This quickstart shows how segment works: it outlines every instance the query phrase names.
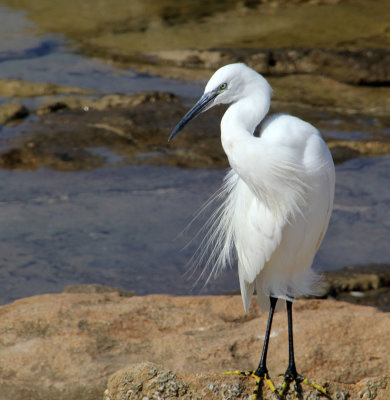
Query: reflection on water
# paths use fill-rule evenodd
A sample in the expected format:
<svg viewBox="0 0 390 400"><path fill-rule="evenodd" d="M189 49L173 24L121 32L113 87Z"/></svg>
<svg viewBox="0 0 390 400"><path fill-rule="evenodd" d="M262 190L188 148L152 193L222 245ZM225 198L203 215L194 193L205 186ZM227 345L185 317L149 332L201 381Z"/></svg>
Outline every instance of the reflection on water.
<svg viewBox="0 0 390 400"><path fill-rule="evenodd" d="M193 289L195 278L185 279L186 265L196 246L196 241L183 249L197 231L200 223L196 222L188 232L178 236L189 223L196 211L219 186L224 175L223 171L186 170L156 167L124 167L115 169L104 168L86 172L65 173L43 170L33 171L14 171L0 170L0 188L1 192L0 217L2 228L0 232L0 254L2 267L0 272L1 302L38 293L61 291L65 285L79 283L98 283L133 290L140 294L153 293L192 294L218 293L239 288L235 271L229 271L206 286ZM337 182L335 206L328 233L315 261L316 268L333 269L353 264L388 262L390 255L388 240L390 236L390 187L387 182L390 168L390 156L368 159L359 159L348 162L337 168Z"/></svg>

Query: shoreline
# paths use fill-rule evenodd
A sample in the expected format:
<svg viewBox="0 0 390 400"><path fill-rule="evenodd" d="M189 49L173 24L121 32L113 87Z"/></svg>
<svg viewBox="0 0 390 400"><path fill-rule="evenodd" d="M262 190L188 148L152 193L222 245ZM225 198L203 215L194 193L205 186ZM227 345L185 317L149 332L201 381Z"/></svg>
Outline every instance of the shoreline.
<svg viewBox="0 0 390 400"><path fill-rule="evenodd" d="M178 398L221 399L220 393L203 391L206 387L240 389L231 393L230 399L247 399L253 389L253 382L244 378L224 377L221 371L251 368L257 365L268 313L262 313L254 300L248 313L244 314L241 298L237 295L191 297L162 295L133 296L100 289L90 293L69 293L38 295L0 307L0 337L2 341L0 352L3 364L2 396L16 400L25 400L28 387L28 398L40 398L62 400L90 400L102 397L113 400L134 400L133 394L150 397L157 392L162 399L172 399L170 387L181 382L186 388ZM331 299L324 300L300 299L294 305L296 358L299 372L320 384L325 384L335 398L359 399L365 393L371 393L371 399L384 400L388 398L390 387L387 375L389 368L389 342L383 340L383 332L387 331L390 314L374 308ZM269 373L280 384L277 374L285 370L288 360L286 317L284 312L276 312L274 318L268 363ZM164 385L155 386L153 376L165 377ZM304 393L309 395L310 389L304 386ZM147 375L152 368L156 373Z"/></svg>
<svg viewBox="0 0 390 400"><path fill-rule="evenodd" d="M353 304L370 306L375 307L384 312L390 312L390 264L374 264L370 265L345 267L338 270L328 271L316 271L324 277L321 286L322 293L317 296L301 297L300 300L311 299L324 300L329 299L347 302ZM9 303L0 305L1 308L17 301L21 301L38 296L45 295L74 294L115 294L121 297L131 297L136 296L140 297L155 296L169 296L191 298L195 298L211 296L240 296L240 291L237 290L211 294L182 294L182 295L163 293L151 293L140 295L133 291L105 285L92 283L90 284L75 284L67 285L62 292L54 293L39 293L31 296L18 298Z"/></svg>

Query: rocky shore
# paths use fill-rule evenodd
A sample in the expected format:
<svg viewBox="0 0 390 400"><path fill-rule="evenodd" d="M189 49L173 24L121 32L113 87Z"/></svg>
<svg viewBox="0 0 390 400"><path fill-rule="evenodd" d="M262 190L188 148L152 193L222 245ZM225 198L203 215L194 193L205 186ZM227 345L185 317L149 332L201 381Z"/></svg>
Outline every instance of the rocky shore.
<svg viewBox="0 0 390 400"><path fill-rule="evenodd" d="M175 142L174 146L168 145L167 138L173 126L184 114L188 108L187 102L170 93L148 92L131 95L79 96L66 96L46 102L33 111L14 100L0 106L0 121L7 125L20 123L31 114L39 118L31 118L17 137L8 140L7 148L0 153L0 165L4 168L21 168L34 169L42 166L64 171L89 169L109 164L109 160L93 150L97 148L106 148L121 158L119 165L167 165L183 167L222 168L228 165L220 143L218 128L223 109L212 110L207 116L195 120ZM337 164L351 158L388 154L390 150L390 141L385 129L390 91L383 90L382 96L370 88L359 87L349 90L350 102L338 103L336 93L344 93L342 84L331 84L327 78L302 77L308 83L316 81L317 89L303 92L295 78L281 78L287 84L282 91L276 92L272 112L291 112L309 120L319 128L328 129L329 120L337 120L337 131L346 133L346 139L325 136ZM367 138L348 140L348 131L361 129L361 112L375 123L365 125ZM327 97L322 96L318 86L327 87ZM340 120L341 111L349 114L348 118ZM327 117L318 116L319 108ZM20 87L24 89L24 82L20 82ZM364 103L353 99L364 99ZM295 91L297 95L293 101Z"/></svg>
<svg viewBox="0 0 390 400"><path fill-rule="evenodd" d="M50 7L44 0L5 0L3 4L22 11L40 33L59 34L68 40L70 50L142 73L183 80L206 80L219 66L232 62L245 62L265 75L274 89L272 112L288 112L308 120L321 130L337 164L353 158L384 155L390 153L390 56L389 23L390 3L379 0L301 0L186 2L146 1L141 8L134 5L138 2L86 1L67 0ZM22 299L0 307L0 400L64 400L231 399L249 399L254 384L246 379L222 376L221 371L252 368L257 365L267 317L253 304L248 314L243 313L240 296L236 293L203 297L180 297L164 295L138 296L134 293L96 285L69 286L63 293L41 295ZM175 141L174 146L166 144L169 133L195 99L195 93L182 98L169 92L145 91L134 94L105 93L48 82L40 83L17 79L0 79L0 122L8 136L2 137L0 168L34 170L42 167L60 171L81 171L100 167L148 164L192 168L226 168L227 162L220 144L218 125L223 109L213 110L193 122ZM295 305L296 356L299 372L328 388L332 399L356 399L385 400L390 398L390 342L386 337L390 324L389 265L368 265L328 273L322 299L299 299ZM278 313L274 321L269 360L270 374L278 384L287 364L287 334L285 313ZM304 399L316 399L316 393L304 387ZM263 400L271 398L265 390Z"/></svg>
<svg viewBox="0 0 390 400"><path fill-rule="evenodd" d="M202 3L190 2L186 5L174 5L168 0L148 3L139 8L130 4L101 1L98 9L88 0L81 10L71 1L47 8L41 0L21 1L6 0L9 6L23 10L42 32L59 33L71 41L69 46L85 55L96 57L142 73L187 80L205 80L220 66L233 62L245 62L266 76L274 89L272 112L292 113L311 122L323 131L336 162L340 163L350 158L381 155L389 153L390 67L390 46L386 15L390 12L388 3L378 0L358 0L353 3L344 0L304 1L238 1ZM33 83L14 80L0 80L0 94L9 100L0 107L0 123L12 125L24 122L21 136L9 141L8 148L0 153L0 167L35 169L43 166L65 171L87 169L107 164L109 160L94 150L102 147L119 156L122 164L145 164L211 168L226 167L226 162L218 138L218 119L221 114L219 110L191 124L175 142L175 146L168 146L166 140L172 128L191 104L189 100L176 97L169 93L142 93L128 96L124 95L93 93L76 88L59 86L51 83ZM26 106L24 99L40 99L37 106ZM326 136L334 123L340 136ZM195 96L188 94L193 102Z"/></svg>
<svg viewBox="0 0 390 400"><path fill-rule="evenodd" d="M162 399L249 399L254 383L244 378L223 376L222 371L252 368L257 365L267 319L254 302L246 315L243 311L240 295L193 297L179 297L163 295L137 296L132 293L102 286L86 285L68 287L64 293L41 295L19 300L0 308L1 399L23 400L28 399L85 400L103 398L107 400ZM325 299L300 299L294 305L297 367L302 374L327 387L333 399L388 399L390 394L390 382L388 377L390 348L385 336L390 323L389 314L372 306L352 304L329 297ZM287 363L287 330L285 312L280 312L275 315L268 366L272 377L279 384L278 374L285 370ZM378 285L378 281L363 279L361 274L349 272L349 283L344 279L344 288L365 289ZM315 399L315 393L303 385L304 398ZM341 294L341 281L339 276L338 284L331 284L333 292ZM384 272L381 281L388 288L389 275ZM271 399L269 393L264 389L264 399ZM364 291L359 297L364 300Z"/></svg>

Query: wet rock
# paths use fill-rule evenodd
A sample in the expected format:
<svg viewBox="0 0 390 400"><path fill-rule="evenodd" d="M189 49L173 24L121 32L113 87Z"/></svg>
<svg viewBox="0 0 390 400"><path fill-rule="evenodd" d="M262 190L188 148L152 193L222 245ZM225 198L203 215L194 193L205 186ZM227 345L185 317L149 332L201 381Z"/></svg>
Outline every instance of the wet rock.
<svg viewBox="0 0 390 400"><path fill-rule="evenodd" d="M133 95L109 95L97 98L83 97L64 97L60 101L54 100L40 107L36 112L42 119L32 123L24 133L9 141L9 149L0 154L0 167L13 169L24 168L33 169L42 166L65 171L90 169L105 165L106 158L94 149L106 147L121 154L127 154L134 161L136 151L145 153L158 150L159 147L166 147L167 136L157 138L161 146L156 147L156 134L161 132L162 123L165 111L177 102L176 97L170 93L146 92Z"/></svg>
<svg viewBox="0 0 390 400"><path fill-rule="evenodd" d="M52 100L39 107L36 112L39 115L44 115L65 110L81 110L87 112L93 110L103 111L115 108L120 108L133 107L145 104L154 104L158 102L170 103L174 103L178 101L177 97L171 93L159 92L141 92L132 95L116 94L111 94L99 97L91 97L71 96L63 97L60 101L56 100Z"/></svg>
<svg viewBox="0 0 390 400"><path fill-rule="evenodd" d="M212 109L206 115L194 120L175 139L173 143L167 143L167 139L173 127L189 109L177 97L169 93L146 92L133 95L121 95L115 94L98 97L67 96L57 100L50 101L38 108L37 113L41 119L29 123L24 132L8 142L9 149L0 154L0 166L7 168L35 168L42 166L60 170L75 170L95 168L111 162L103 153L95 150L103 148L116 155L116 164L130 164L169 165L182 167L223 168L228 166L227 160L220 143L219 124L225 107ZM314 81L313 77L301 76L295 80L290 77L280 78L271 81L276 91L271 113L283 111L300 117L311 122L321 130L330 129L327 125L328 118L316 117L315 113L320 110L334 116L330 118L340 119L340 112L347 110L351 116L365 111L365 105L355 101L353 112L349 107L353 106L352 95L374 101L369 106L378 105L377 112L384 113L389 100L370 92L371 88L355 88L347 94L345 85L323 78ZM378 122L367 125L367 135L373 139L355 140L327 139L336 164L355 157L387 154L390 150L390 143L387 136L377 132L385 129L387 122L378 118ZM339 123L336 129L350 131L361 128L360 121L355 123ZM334 90L328 84L335 86Z"/></svg>
<svg viewBox="0 0 390 400"><path fill-rule="evenodd" d="M349 302L353 304L367 305L377 307L385 312L390 312L390 265L366 265L364 266L351 266L335 271L330 271L325 273L325 280L323 286L324 295L333 297L339 300Z"/></svg>
<svg viewBox="0 0 390 400"><path fill-rule="evenodd" d="M229 43L230 50L224 51L224 56L231 54L237 59L252 61L274 73L284 73L288 70L307 71L322 71L355 82L379 83L388 80L388 68L385 64L389 49L388 24L389 4L380 0L359 3L359 7L346 0L307 0L246 1L236 0L225 2L193 2L173 5L170 1L149 2L141 7L135 7L131 4L113 3L107 0L101 1L98 9L93 8L93 0L86 0L84 9L77 8L74 1L60 4L50 10L39 6L43 0L8 0L4 3L22 11L44 32L57 33L65 37L86 54L121 62L134 66L153 69L154 57L159 57L155 64L154 72L168 74L184 72L182 67L173 70L163 66L172 59L167 57L169 51L183 51L189 55L185 70L192 64L197 69L203 64L215 67L215 57L212 53L205 57L195 52L202 50L219 49ZM250 49L246 54L242 49ZM37 12L42 8L46 12Z"/></svg>
<svg viewBox="0 0 390 400"><path fill-rule="evenodd" d="M15 79L0 79L0 90L1 96L6 97L26 97L49 96L61 94L85 94L92 93L91 91L85 90L79 88L67 87L54 84L50 83L38 83L26 81Z"/></svg>
<svg viewBox="0 0 390 400"><path fill-rule="evenodd" d="M32 158L30 154L23 149L17 148L13 148L3 152L0 156L0 167L8 169L34 169L38 166L34 158Z"/></svg>
<svg viewBox="0 0 390 400"><path fill-rule="evenodd" d="M105 157L93 153L83 149L68 148L64 148L58 143L52 144L48 143L30 141L20 148L12 148L0 154L0 167L10 169L35 169L42 166L45 166L54 170L69 171L85 170L102 166L105 162Z"/></svg>
<svg viewBox="0 0 390 400"><path fill-rule="evenodd" d="M24 106L17 102L9 102L0 106L0 125L8 124L9 123L14 123L23 120L29 113L28 109Z"/></svg>
<svg viewBox="0 0 390 400"><path fill-rule="evenodd" d="M352 149L348 146L348 144L345 145L333 144L334 145L330 148L333 160L335 164L341 164L341 163L350 159L356 158L360 156L360 152L358 150Z"/></svg>
<svg viewBox="0 0 390 400"><path fill-rule="evenodd" d="M336 164L340 164L343 162L353 158L371 156L378 156L390 153L390 141L377 141L373 140L361 141L357 140L357 141L329 140L327 143L331 151L333 159Z"/></svg>
<svg viewBox="0 0 390 400"><path fill-rule="evenodd" d="M324 49L248 49L226 48L224 49L216 49L200 50L196 49L159 51L148 55L148 59L158 65L168 63L175 67L194 69L206 69L208 74L210 70L215 70L226 64L237 62L244 62L260 73L267 76L281 76L302 74L321 75L329 77L338 81L358 85L388 86L390 82L390 51L385 49L334 50Z"/></svg>
<svg viewBox="0 0 390 400"><path fill-rule="evenodd" d="M356 266L351 266L335 271L330 271L326 273L326 279L328 287L327 293L333 295L343 292L358 291L367 291L373 289L378 289L388 287L390 287L390 265L374 265Z"/></svg>
<svg viewBox="0 0 390 400"><path fill-rule="evenodd" d="M9 148L0 155L0 168L27 168L32 169L42 166L65 171L95 168L110 163L113 158L120 164L133 164L168 165L184 167L223 168L229 164L220 144L219 124L224 108L210 110L207 115L195 120L168 146L167 139L174 125L178 122L188 109L174 94L159 92L144 92L131 95L113 94L102 96L64 96L59 99L53 99L38 107L36 113L40 118L29 123L20 135L8 141ZM344 120L348 118L361 119L354 124L346 122L338 123L336 129L340 131L367 130L367 139L354 141L329 138L328 142L336 164L355 157L387 154L390 150L388 136L384 133L389 123L388 112L390 105L390 88L355 87L319 75L293 75L269 78L274 91L271 113L286 112L311 122L326 134L328 119ZM4 105L4 120L15 119L27 111L16 105ZM373 120L362 128L364 117ZM116 157L109 157L110 152Z"/></svg>
<svg viewBox="0 0 390 400"><path fill-rule="evenodd" d="M253 388L253 382L243 378L223 376L221 371L252 368L257 365L268 315L261 312L254 301L248 313L244 313L240 296L181 297L160 295L126 297L115 291L98 289L85 293L69 293L41 295L19 300L0 308L0 356L3 364L0 370L1 398L17 400L36 398L51 400L101 399L105 390L105 399L128 399L161 398L199 399L248 398ZM390 368L390 343L382 338L389 324L390 315L373 308L330 299L314 300L297 300L294 305L295 339L297 366L300 372L321 384L329 383L329 389L335 399L338 392L350 393L350 399L358 398L356 393L383 400L388 398L390 386L384 377ZM269 372L278 385L281 380L277 375L285 370L288 362L286 317L284 311L275 314L268 358ZM310 389L303 386L304 396L309 395Z"/></svg>
<svg viewBox="0 0 390 400"><path fill-rule="evenodd" d="M167 139L174 123L187 111L172 94L151 92L128 96L122 95L110 95L97 98L70 97L61 99L61 106L57 107L57 103L49 103L49 106L43 106L38 111L42 119L31 123L24 133L8 142L10 149L0 154L0 165L7 168L25 168L28 164L32 167L44 166L64 170L73 170L93 168L103 165L107 160L94 149L106 148L123 158L118 163L127 164L175 165L190 167L201 166L205 167L226 166L227 162L220 144L219 135L215 134L214 127L199 128L199 122L192 125L197 130L197 141L193 142L193 136L183 133L176 142L180 145L173 147L168 145ZM214 126L219 126L216 120ZM182 147L183 140L186 145ZM213 147L218 150L213 152Z"/></svg>
<svg viewBox="0 0 390 400"><path fill-rule="evenodd" d="M311 110L314 115L317 112L338 114L339 118L346 120L351 115L367 116L371 115L383 119L388 126L387 116L390 105L390 87L383 87L355 86L340 82L336 80L325 76L312 74L303 74L301 75L292 75L280 77L271 77L268 79L274 90L273 95L273 100L276 105L283 106L285 110L291 105L300 107L301 111L305 110Z"/></svg>
<svg viewBox="0 0 390 400"><path fill-rule="evenodd" d="M67 102L54 100L48 103L41 106L36 110L36 114L40 116L61 111L66 110L71 108Z"/></svg>

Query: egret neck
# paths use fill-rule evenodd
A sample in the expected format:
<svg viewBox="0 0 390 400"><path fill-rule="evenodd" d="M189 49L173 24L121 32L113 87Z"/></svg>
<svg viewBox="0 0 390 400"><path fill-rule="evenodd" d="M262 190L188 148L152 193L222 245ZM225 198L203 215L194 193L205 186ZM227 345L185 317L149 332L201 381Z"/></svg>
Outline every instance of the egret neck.
<svg viewBox="0 0 390 400"><path fill-rule="evenodd" d="M255 150L254 146L259 144L259 138L253 136L254 132L256 128L268 113L270 107L271 95L272 91L268 84L265 86L256 86L256 90L251 91L251 93L231 104L225 113L221 121L221 140L223 148L229 160L231 167L243 178L240 172L241 167L246 165L245 159ZM257 157L262 157L259 153Z"/></svg>

